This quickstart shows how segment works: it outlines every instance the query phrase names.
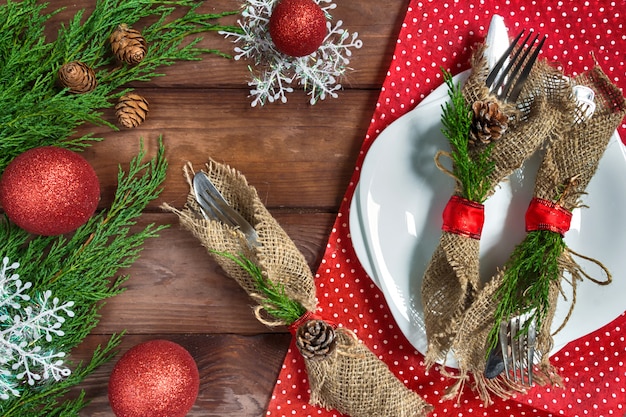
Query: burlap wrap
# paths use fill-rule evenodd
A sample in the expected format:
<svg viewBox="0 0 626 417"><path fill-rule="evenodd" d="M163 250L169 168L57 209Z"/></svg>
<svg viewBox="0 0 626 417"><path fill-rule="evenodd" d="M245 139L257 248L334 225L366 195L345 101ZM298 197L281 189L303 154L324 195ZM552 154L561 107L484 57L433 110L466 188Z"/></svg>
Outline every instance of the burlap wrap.
<svg viewBox="0 0 626 417"><path fill-rule="evenodd" d="M626 102L620 90L610 82L598 66L576 78L573 83L591 87L596 93L596 109L591 119L580 123L572 123L579 108L568 115L570 126L552 135L537 175L534 193L535 197L559 202L564 208L570 211L579 206L581 197L594 174L611 136L626 113ZM490 395L494 394L505 398L518 391L523 391L524 387L509 382L503 375L490 381L484 377L487 352L487 338L495 320L496 293L503 281L504 271L500 271L486 284L464 316L452 346L459 363L460 374L459 381L450 391L450 398L457 394L469 374L473 374L476 391L487 404L491 402ZM588 276L573 259L571 250L566 248L558 261L562 279L550 286L550 304L548 314L537 338L537 349L542 355L540 364L535 370L534 380L539 384L551 383L558 384L562 383L555 368L550 365L548 356L553 344L551 330L557 298L565 279L563 273L567 272L569 284L573 285L584 276L602 285L611 281L609 273L607 281L599 281ZM563 184L569 183L572 178L576 179L571 185L571 189L561 198Z"/></svg>
<svg viewBox="0 0 626 417"><path fill-rule="evenodd" d="M310 403L314 405L337 410L344 414L355 417L405 417L426 416L433 408L393 376L385 364L361 343L357 341L354 334L339 328L337 332L337 347L329 357L323 360L305 360L311 391Z"/></svg>
<svg viewBox="0 0 626 417"><path fill-rule="evenodd" d="M480 286L479 267L479 240L443 231L440 241L424 273L422 285L422 299L428 344L426 359L427 366L431 366L436 362L444 361L466 310L472 303ZM495 169L488 179L492 194L499 183L522 165L524 161L537 151L548 137L564 125L563 115L571 104L571 87L565 78L556 70L543 61L537 61L516 103L501 103L503 109L510 117L509 126L505 134L493 145L492 158L495 163ZM490 95L485 83L489 71L484 55L486 45L482 44L473 52L471 73L463 88L463 95L468 103L487 99ZM457 181L455 195L462 195L461 184Z"/></svg>
<svg viewBox="0 0 626 417"><path fill-rule="evenodd" d="M210 252L213 257L229 276L237 281L254 300L258 300L255 280L235 262L223 256L217 255L213 251L236 255L241 254L258 265L267 279L274 283L284 286L286 295L291 299L299 301L309 312L315 312L316 304L314 279L306 260L289 237L260 200L254 187L250 186L243 175L234 169L211 160L206 166L206 173L228 202L256 229L260 246L253 248L249 247L242 232L216 221L203 219L191 188L186 205L182 211L164 204L165 209L176 212L183 227L191 231ZM310 404L336 410L351 417L425 417L433 408L421 398L399 381L386 365L355 337L354 333L341 327L336 329L337 337L336 347L330 355L323 359L305 359L311 393ZM262 308L258 305L255 309L257 319L268 325L290 325L279 321L269 321L263 315ZM194 168L187 164L184 170L190 186Z"/></svg>

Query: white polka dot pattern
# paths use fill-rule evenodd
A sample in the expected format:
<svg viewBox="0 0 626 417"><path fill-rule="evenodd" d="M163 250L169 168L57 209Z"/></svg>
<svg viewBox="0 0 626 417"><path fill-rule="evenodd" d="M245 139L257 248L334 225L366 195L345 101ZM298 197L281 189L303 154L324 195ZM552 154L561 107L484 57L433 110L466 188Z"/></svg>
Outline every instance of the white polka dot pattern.
<svg viewBox="0 0 626 417"><path fill-rule="evenodd" d="M626 326L626 314L622 315L606 326L568 345L550 359L563 376L564 387L533 387L527 395L519 395L506 401L494 397L494 403L486 408L466 384L460 403L440 400L452 382L441 375L437 368L425 371L422 357L407 341L395 324L382 295L362 269L351 246L348 221L348 210L364 156L371 143L386 126L415 106L442 82L440 66L455 74L467 68L472 45L483 40L493 14L501 14L512 33L530 27L550 36L541 54L569 75L575 75L588 70L596 60L612 81L622 88L626 88L626 67L623 53L626 49L626 31L624 27L626 4L623 0L546 2L539 0L412 0L400 32L393 58L352 177L316 277L320 315L354 331L363 342L384 361L399 379L436 407L431 417L470 416L586 416L601 417L626 415L626 344L623 330ZM335 411L322 409L309 405L308 382L303 362L292 343L284 363L267 410L267 416L341 416ZM622 123L618 130L622 138L626 140L626 124Z"/></svg>

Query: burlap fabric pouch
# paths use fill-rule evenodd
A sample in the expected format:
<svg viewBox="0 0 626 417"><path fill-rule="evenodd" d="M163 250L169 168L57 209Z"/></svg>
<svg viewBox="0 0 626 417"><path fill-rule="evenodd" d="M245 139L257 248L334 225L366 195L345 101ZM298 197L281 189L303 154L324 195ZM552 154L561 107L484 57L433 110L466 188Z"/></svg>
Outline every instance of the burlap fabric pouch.
<svg viewBox="0 0 626 417"><path fill-rule="evenodd" d="M466 309L472 304L480 286L479 267L480 239L443 231L438 244L424 273L421 290L421 294L428 345L426 364L430 367L436 362L444 362ZM491 190L488 196L495 192L496 186L524 163L544 142L549 136L563 125L563 107L570 105L569 97L571 90L568 83L560 73L543 61L537 61L516 103L500 103L500 107L510 116L507 132L494 144L491 156L495 163L495 168L488 179ZM489 72L484 54L485 47L484 43L473 51L470 75L462 90L467 103L490 99L496 100L484 84ZM463 191L458 180L455 194L460 196Z"/></svg>
<svg viewBox="0 0 626 417"><path fill-rule="evenodd" d="M264 277L273 283L281 286L290 299L298 301L308 312L294 323L286 323L266 316L261 305L254 306L256 319L269 326L289 325L291 331L295 334L301 326L320 318L315 315L316 307L315 285L313 275L304 257L293 242L259 199L256 189L248 184L244 176L236 170L211 160L206 166L205 172L230 205L238 211L257 230L259 246L250 247L241 231L227 226L218 221L203 219L192 188L188 196L186 205L182 211L167 205L163 206L178 215L181 225L195 236L227 274L232 278L256 301L262 298L254 278L238 263L216 253L225 253L243 256L261 268ZM310 359L303 355L310 384L310 403L354 417L420 417L428 414L433 408L394 376L386 365L355 337L353 332L333 325L336 336L333 349L325 357ZM193 167L186 165L185 172L188 182L192 186Z"/></svg>
<svg viewBox="0 0 626 417"><path fill-rule="evenodd" d="M596 109L591 119L578 123L573 122L581 112L580 107L568 115L569 127L554 135L545 153L536 178L534 196L548 201L557 202L565 209L571 212L575 208L581 206L581 199L589 182L596 171L599 162L613 133L626 113L626 102L620 90L610 82L598 66L574 79L575 84L588 86L596 92ZM486 379L484 375L487 360L488 334L494 325L495 309L498 302L496 295L505 275L503 269L487 283L466 313L452 347L459 362L460 378L448 393L451 398L459 394L469 374L473 374L477 392L486 404L490 404L492 394L505 398L518 391L524 391L525 387L509 382L503 374L494 379ZM561 280L550 283L548 314L538 334L537 349L541 354L540 364L536 366L533 379L538 384L552 383L561 384L557 371L549 362L549 353L553 346L553 335L551 331L557 298L565 283L575 286L577 281L585 277L599 284L610 283L610 274L607 270L607 279L603 281L589 276L575 261L575 255L600 264L601 260L596 261L577 254L566 247L558 262ZM564 185L570 188L564 193Z"/></svg>

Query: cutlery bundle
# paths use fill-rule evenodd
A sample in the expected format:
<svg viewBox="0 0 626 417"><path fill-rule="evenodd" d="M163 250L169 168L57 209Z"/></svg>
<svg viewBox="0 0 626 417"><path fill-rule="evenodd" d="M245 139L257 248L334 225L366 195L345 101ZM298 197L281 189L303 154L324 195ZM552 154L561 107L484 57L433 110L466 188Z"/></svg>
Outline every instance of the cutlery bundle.
<svg viewBox="0 0 626 417"><path fill-rule="evenodd" d="M486 191L479 196L470 196L470 187L464 185L456 165L450 173L455 177L457 185L453 202L461 200L481 205L495 190L498 185L538 150L546 138L562 126L563 113L567 113L569 104L568 84L562 75L543 61L537 62L526 81L518 101L514 103L503 102L494 98L485 83L489 74L484 53L486 45L482 45L473 54L472 71L462 90L463 98L467 103L486 102L496 102L509 117L507 131L487 149L492 167L481 179L481 187ZM476 230L477 236L453 230L446 232L446 225L424 275L422 286L422 300L429 346L426 359L429 366L444 359L461 324L465 311L472 303L480 287L479 262L480 230ZM485 145L481 147L469 149L469 158L477 159L476 153L486 150ZM447 211L460 212L458 204Z"/></svg>
<svg viewBox="0 0 626 417"><path fill-rule="evenodd" d="M525 220L528 235L513 251L507 263L481 290L465 314L452 346L464 369L474 374L479 392L483 398L488 398L488 391L507 397L513 390L523 390L524 386L508 380L508 373L503 380L487 380L483 377L486 355L497 344L498 324L514 315L527 314L533 319L526 321L537 325L537 366L527 363L528 368L536 368L535 380L539 383L562 383L555 369L550 363L548 355L552 348L553 341L551 331L558 294L564 291L563 285L571 285L573 289L570 311L574 306L577 281L587 278L598 284L605 285L611 282L611 274L600 262L578 254L564 245L563 236L568 230L572 210L583 205L582 198L614 131L626 113L626 100L619 89L611 83L598 66L575 78L572 83L591 87L596 93L596 108L592 116L587 120L585 107L577 107L569 114L568 123L550 136L535 182L534 198L530 201ZM576 262L576 258L596 263L607 279L601 280L591 276ZM517 336L521 338L528 329L520 328ZM558 221L545 221L551 217Z"/></svg>
<svg viewBox="0 0 626 417"><path fill-rule="evenodd" d="M541 59L534 65L517 101L510 103L496 99L485 85L489 72L482 47L473 54L471 75L461 91L466 103L496 101L508 116L506 129L499 127L497 140L480 146L489 147L485 157L492 165L481 178L487 190L478 197L469 195L467 185L460 174L463 168L454 154L454 144L451 139L453 168L443 170L455 177L457 188L443 214L444 220L441 238L423 277L422 298L428 343L427 366L444 361L451 351L458 361L459 375L444 373L457 379L446 394L447 399L457 397L469 374L473 374L475 390L487 404L492 393L505 398L516 392L525 390L530 381L560 383L558 376L548 360L553 341L550 331L557 298L567 276L575 291L576 281L588 276L574 259L575 253L566 247L562 235L568 230L572 210L582 205L581 198L614 131L626 113L626 104L621 92L597 67L571 80ZM543 146L547 147L537 177L534 195L525 217L527 236L515 249L509 260L496 275L483 286L479 274L480 233L484 219L481 204L494 193L495 187ZM591 118L588 106L579 105L573 92L575 85L583 85L596 92L595 109ZM499 346L503 372L493 372L494 353ZM520 316L526 317L519 329L506 326ZM469 149L469 159L480 160L480 151ZM509 373L511 369L526 371L528 379ZM607 281L591 279L601 284L610 282L610 272L605 270ZM444 108L443 118L450 117Z"/></svg>
<svg viewBox="0 0 626 417"><path fill-rule="evenodd" d="M165 204L165 208L177 214L182 226L199 239L223 270L245 290L257 304L254 309L257 320L268 326L287 326L294 337L295 347L301 352L310 385L310 404L331 409L353 417L389 416L418 417L427 415L433 408L417 394L406 387L373 352L358 340L354 332L332 323L318 314L314 278L305 258L261 201L255 188L249 185L241 173L225 165L210 160L203 172L227 202L257 231L256 245L250 245L243 231L231 223L224 223L217 217L203 216L193 188L193 167L186 165L185 174L191 188L185 208L181 211Z"/></svg>

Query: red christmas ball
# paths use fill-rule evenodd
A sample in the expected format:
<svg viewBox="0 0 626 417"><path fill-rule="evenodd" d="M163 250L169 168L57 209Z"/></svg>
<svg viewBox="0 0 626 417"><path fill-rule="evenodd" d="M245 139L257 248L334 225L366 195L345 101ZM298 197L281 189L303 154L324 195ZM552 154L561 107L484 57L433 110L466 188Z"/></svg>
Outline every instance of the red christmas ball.
<svg viewBox="0 0 626 417"><path fill-rule="evenodd" d="M195 362L189 352L181 346L173 342L165 340L152 340L135 346L126 352L115 365L110 377L108 389L109 401L114 414L118 417L184 417L192 407L197 397L199 390L199 373Z"/></svg>
<svg viewBox="0 0 626 417"><path fill-rule="evenodd" d="M316 51L323 42L327 34L326 21L326 17L324 12L317 3L312 0L282 0L274 9L270 18L269 27L270 35L277 49L284 54L295 57L299 57L308 55Z"/></svg>
<svg viewBox="0 0 626 417"><path fill-rule="evenodd" d="M100 185L94 169L82 156L69 150L51 146L45 146L29 150L21 154L8 164L0 180L0 202L10 220L30 233L49 236L72 232L87 221L95 213L100 197Z"/></svg>

